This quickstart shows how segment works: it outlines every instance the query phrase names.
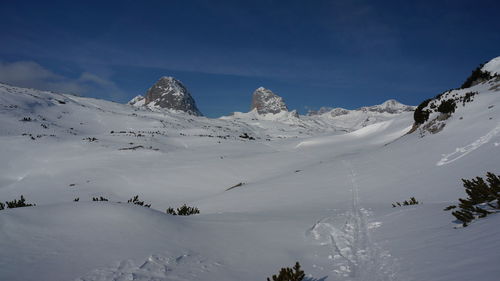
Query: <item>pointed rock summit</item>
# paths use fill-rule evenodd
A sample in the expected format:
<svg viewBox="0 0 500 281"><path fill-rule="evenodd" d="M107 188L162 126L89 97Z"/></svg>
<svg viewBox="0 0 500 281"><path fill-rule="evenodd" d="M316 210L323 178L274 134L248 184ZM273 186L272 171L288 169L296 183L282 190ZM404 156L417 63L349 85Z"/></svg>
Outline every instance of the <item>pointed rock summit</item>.
<svg viewBox="0 0 500 281"><path fill-rule="evenodd" d="M185 112L192 115L198 116L202 116L202 114L197 107L193 98L185 86L178 80L172 77L162 77L147 91L145 97L137 96L128 103L135 106L146 106L149 108L163 108Z"/></svg>
<svg viewBox="0 0 500 281"><path fill-rule="evenodd" d="M255 90L252 97L252 101L251 110L256 109L259 114L266 114L270 113L275 114L279 113L283 111L289 111L282 97L275 94L270 90L262 87Z"/></svg>

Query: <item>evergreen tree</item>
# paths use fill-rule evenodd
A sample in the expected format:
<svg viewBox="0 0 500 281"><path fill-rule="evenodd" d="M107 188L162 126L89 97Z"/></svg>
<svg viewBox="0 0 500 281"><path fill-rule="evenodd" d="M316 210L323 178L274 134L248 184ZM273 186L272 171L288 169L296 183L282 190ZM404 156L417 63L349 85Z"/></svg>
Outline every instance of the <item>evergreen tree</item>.
<svg viewBox="0 0 500 281"><path fill-rule="evenodd" d="M151 204L145 204L144 201L140 201L138 198L138 195L135 196L127 201L127 203L132 203L136 205L143 206L149 208L151 207Z"/></svg>
<svg viewBox="0 0 500 281"><path fill-rule="evenodd" d="M273 275L272 277L272 281L300 281L304 279L305 278L305 274L303 270L301 270L301 267L298 261L295 265L293 268L281 268L281 269L278 275ZM267 277L267 281L271 281L271 279Z"/></svg>
<svg viewBox="0 0 500 281"><path fill-rule="evenodd" d="M464 227L477 218L481 218L485 217L489 214L493 213L493 211L487 210L484 206L479 206L479 204L484 204L490 208L500 210L500 177L490 172L486 173L486 182L483 178L479 177L470 180L462 179L463 185L468 196L467 198L458 198L459 202L458 207L461 209L453 212L452 215L462 222ZM450 210L455 206L450 206L444 209L446 210ZM492 202L496 201L496 203Z"/></svg>
<svg viewBox="0 0 500 281"><path fill-rule="evenodd" d="M34 204L26 203L26 200L22 194L19 200L15 200L9 201L6 202L7 208L14 208L25 207L34 206Z"/></svg>

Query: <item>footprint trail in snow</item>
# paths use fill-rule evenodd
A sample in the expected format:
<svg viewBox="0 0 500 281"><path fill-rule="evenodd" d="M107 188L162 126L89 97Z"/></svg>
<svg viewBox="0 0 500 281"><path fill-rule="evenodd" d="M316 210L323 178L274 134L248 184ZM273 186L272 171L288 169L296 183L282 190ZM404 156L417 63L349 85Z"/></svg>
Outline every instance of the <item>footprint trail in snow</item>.
<svg viewBox="0 0 500 281"><path fill-rule="evenodd" d="M323 255L327 255L327 259L331 261L330 268L322 268L320 269L332 271L336 276L336 280L380 281L385 281L400 280L396 274L396 263L389 253L381 249L370 240L369 229L379 226L375 224L368 224L366 218L370 212L359 206L358 187L356 180L356 175L350 164L345 162L345 166L349 169L352 189L352 203L351 210L346 212L322 219L315 224L307 233L312 239L328 249ZM319 256L319 258L326 258Z"/></svg>
<svg viewBox="0 0 500 281"><path fill-rule="evenodd" d="M500 122L496 127L486 134L487 135L482 136L473 142L463 147L456 148L454 152L448 154L444 154L441 160L436 163L437 166L440 166L451 163L463 157L487 143L496 136L500 133ZM497 141L493 145L498 146Z"/></svg>

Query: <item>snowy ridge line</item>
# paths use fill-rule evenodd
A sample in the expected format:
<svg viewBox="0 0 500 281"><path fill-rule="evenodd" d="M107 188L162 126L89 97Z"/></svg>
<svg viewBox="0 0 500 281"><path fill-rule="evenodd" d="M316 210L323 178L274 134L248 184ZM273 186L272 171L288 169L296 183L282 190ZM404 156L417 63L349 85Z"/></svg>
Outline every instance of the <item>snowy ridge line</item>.
<svg viewBox="0 0 500 281"><path fill-rule="evenodd" d="M473 142L463 147L458 147L454 152L447 154L443 154L443 157L436 164L436 166L440 166L448 164L453 162L463 157L487 143L497 135L500 133L500 123L498 123L496 127L487 133L486 135L482 136ZM496 142L495 145L496 147Z"/></svg>

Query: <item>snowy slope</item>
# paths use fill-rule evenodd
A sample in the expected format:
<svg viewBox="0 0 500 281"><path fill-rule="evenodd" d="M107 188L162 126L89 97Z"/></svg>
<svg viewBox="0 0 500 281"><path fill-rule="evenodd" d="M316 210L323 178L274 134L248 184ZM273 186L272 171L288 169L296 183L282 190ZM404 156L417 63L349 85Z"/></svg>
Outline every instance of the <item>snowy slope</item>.
<svg viewBox="0 0 500 281"><path fill-rule="evenodd" d="M497 280L500 241L499 216L491 215L462 229L455 229L454 217L441 210L465 195L459 179L485 175L486 170L499 174L500 144L500 90L497 81L478 85L466 91L478 91L473 101L457 108L439 133L422 136L418 133L406 134L413 125L413 112L388 113L368 110L317 116L261 115L255 112L237 114L219 119L211 119L164 111L154 111L98 100L0 85L0 201L11 200L23 195L37 207L0 210L0 280L262 280L299 260L311 280ZM202 214L188 217L176 217L165 214L165 208L184 204L199 206ZM413 195L424 204L408 207L392 208L391 203L405 200ZM152 205L151 209L124 203L134 195ZM90 202L94 196L105 196L111 202ZM255 141L239 137L244 133L255 136Z"/></svg>
<svg viewBox="0 0 500 281"><path fill-rule="evenodd" d="M483 72L484 71L488 71L492 74L500 74L500 57L497 57L491 60L482 67Z"/></svg>

